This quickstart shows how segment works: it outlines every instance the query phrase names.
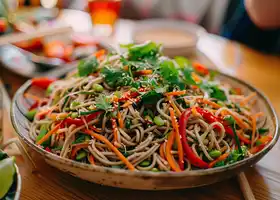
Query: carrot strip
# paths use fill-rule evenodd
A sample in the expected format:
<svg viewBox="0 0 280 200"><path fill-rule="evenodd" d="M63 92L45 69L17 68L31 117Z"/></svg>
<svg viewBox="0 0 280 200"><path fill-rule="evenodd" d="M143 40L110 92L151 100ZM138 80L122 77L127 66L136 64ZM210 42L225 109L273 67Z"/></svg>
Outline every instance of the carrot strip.
<svg viewBox="0 0 280 200"><path fill-rule="evenodd" d="M130 101L125 102L122 106L123 108L127 108L128 106L132 105L132 102Z"/></svg>
<svg viewBox="0 0 280 200"><path fill-rule="evenodd" d="M59 129L62 123L61 121L59 124L58 124L51 130L39 140L39 141L35 144L40 145L44 142L53 134Z"/></svg>
<svg viewBox="0 0 280 200"><path fill-rule="evenodd" d="M149 75L153 73L153 71L151 70L141 70L134 72L138 75Z"/></svg>
<svg viewBox="0 0 280 200"><path fill-rule="evenodd" d="M181 116L182 113L181 112L174 102L171 96L167 96L167 97L169 101L169 102L176 112L177 116Z"/></svg>
<svg viewBox="0 0 280 200"><path fill-rule="evenodd" d="M252 93L243 99L244 100L240 102L241 107L242 106L245 106L251 99L257 95L255 92L252 92Z"/></svg>
<svg viewBox="0 0 280 200"><path fill-rule="evenodd" d="M95 165L95 163L93 155L89 155L88 158L88 162L89 160L90 164Z"/></svg>
<svg viewBox="0 0 280 200"><path fill-rule="evenodd" d="M120 112L118 111L117 115L119 126L120 128L124 128L124 123Z"/></svg>
<svg viewBox="0 0 280 200"><path fill-rule="evenodd" d="M105 137L90 130L85 130L85 134L86 133L105 143L124 163L128 168L129 169L132 171L136 170L135 169L135 168L119 150Z"/></svg>
<svg viewBox="0 0 280 200"><path fill-rule="evenodd" d="M115 119L113 118L111 118L113 132L114 138L113 142L114 140L114 146L117 142L118 144L118 135L117 130L118 132L117 128L117 124Z"/></svg>
<svg viewBox="0 0 280 200"><path fill-rule="evenodd" d="M27 98L33 99L35 101L39 101L43 98L41 98L29 93L24 93L24 97Z"/></svg>
<svg viewBox="0 0 280 200"><path fill-rule="evenodd" d="M229 152L225 153L219 157L215 160L209 163L209 168L213 168L214 166L217 162L225 160L229 155Z"/></svg>
<svg viewBox="0 0 280 200"><path fill-rule="evenodd" d="M49 115L49 119L50 118L55 121L57 120L66 118L69 114L67 113L63 113L55 114L57 113L53 113Z"/></svg>
<svg viewBox="0 0 280 200"><path fill-rule="evenodd" d="M173 157L171 153L172 146L174 141L175 137L174 131L173 131L169 134L166 146L166 158L172 170L174 170L176 172L180 172L181 170Z"/></svg>
<svg viewBox="0 0 280 200"><path fill-rule="evenodd" d="M177 143L178 153L179 161L179 165L182 171L183 169L184 171L184 156L183 149L180 137L179 129L177 121L175 115L174 110L171 108L169 108L171 120L173 128L173 132L175 133L175 138Z"/></svg>
<svg viewBox="0 0 280 200"><path fill-rule="evenodd" d="M168 92L163 95L167 96L173 96L184 95L186 92L186 90L181 90L183 91L178 91Z"/></svg>
<svg viewBox="0 0 280 200"><path fill-rule="evenodd" d="M197 98L196 101L198 101L200 104L201 102L205 104L210 105L214 108L217 109L221 108L221 106L216 103L211 101L207 99L201 98Z"/></svg>
<svg viewBox="0 0 280 200"><path fill-rule="evenodd" d="M100 50L94 53L94 56L99 59L107 52L103 49Z"/></svg>
<svg viewBox="0 0 280 200"><path fill-rule="evenodd" d="M82 144L77 144L73 149L71 153L71 159L75 159L75 157L77 153L80 149L88 147L89 144L87 143L80 143Z"/></svg>
<svg viewBox="0 0 280 200"><path fill-rule="evenodd" d="M195 73L193 71L192 74L191 74L194 81L197 83L201 81L200 77Z"/></svg>
<svg viewBox="0 0 280 200"><path fill-rule="evenodd" d="M164 146L165 142L161 144L160 149L160 155L163 159L167 159L165 157L164 149Z"/></svg>
<svg viewBox="0 0 280 200"><path fill-rule="evenodd" d="M256 118L254 114L251 118L252 118L252 132L251 143L251 147L255 146L254 145L256 130Z"/></svg>

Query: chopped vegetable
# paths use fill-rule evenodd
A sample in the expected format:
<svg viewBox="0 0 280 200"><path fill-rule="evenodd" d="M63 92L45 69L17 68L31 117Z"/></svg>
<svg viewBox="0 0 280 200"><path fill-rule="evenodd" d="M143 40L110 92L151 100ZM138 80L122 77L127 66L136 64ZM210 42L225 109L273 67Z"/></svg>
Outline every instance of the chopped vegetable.
<svg viewBox="0 0 280 200"><path fill-rule="evenodd" d="M35 116L37 112L37 109L33 109L31 110L26 113L26 117L31 121L33 121Z"/></svg>
<svg viewBox="0 0 280 200"><path fill-rule="evenodd" d="M92 87L95 92L102 92L104 89L102 85L98 84L93 84L93 86Z"/></svg>
<svg viewBox="0 0 280 200"><path fill-rule="evenodd" d="M79 76L86 76L97 71L98 63L97 59L95 58L97 57L92 57L92 58L85 60L81 60L79 63L78 68L78 72Z"/></svg>
<svg viewBox="0 0 280 200"><path fill-rule="evenodd" d="M142 100L143 104L155 104L159 101L158 100L162 98L162 94L155 92L157 91L152 90L146 93L142 96Z"/></svg>
<svg viewBox="0 0 280 200"><path fill-rule="evenodd" d="M151 162L147 160L145 160L143 161L139 164L141 167L147 167L151 165Z"/></svg>
<svg viewBox="0 0 280 200"><path fill-rule="evenodd" d="M106 96L102 94L100 95L96 98L96 103L95 105L97 109L107 111L105 112L112 111L112 107L113 108L110 101L111 101L110 98L109 98Z"/></svg>
<svg viewBox="0 0 280 200"><path fill-rule="evenodd" d="M181 137L181 142L183 146L184 152L184 153L191 164L197 167L202 168L207 168L209 167L208 164L198 157L196 155L191 148L188 143L186 135L186 131L188 119L191 113L191 109L186 109L182 114L180 117L179 124L179 129Z"/></svg>
<svg viewBox="0 0 280 200"><path fill-rule="evenodd" d="M159 116L155 116L153 122L154 120L154 123L158 126L163 126L165 123L163 119Z"/></svg>
<svg viewBox="0 0 280 200"><path fill-rule="evenodd" d="M38 142L48 133L47 126L45 125L41 125L40 132L36 139L36 142ZM43 147L46 147L50 145L51 139L52 138L49 138L41 144Z"/></svg>
<svg viewBox="0 0 280 200"><path fill-rule="evenodd" d="M41 78L33 78L31 81L33 82L31 83L34 87L35 86L39 87L43 89L47 89L50 85L52 83L56 80L54 79L52 79L44 77L39 77Z"/></svg>
<svg viewBox="0 0 280 200"><path fill-rule="evenodd" d="M269 128L259 128L258 130L259 134L264 134L268 132L269 132Z"/></svg>
<svg viewBox="0 0 280 200"><path fill-rule="evenodd" d="M109 86L114 88L120 86L127 86L131 84L132 84L133 81L129 74L129 73L124 70L120 69L116 69L107 67L104 67L101 71L102 74L104 75L105 81Z"/></svg>
<svg viewBox="0 0 280 200"><path fill-rule="evenodd" d="M209 152L209 155L213 158L219 158L217 157L221 156L221 151L217 150L213 150Z"/></svg>
<svg viewBox="0 0 280 200"><path fill-rule="evenodd" d="M80 151L76 156L76 160L78 160L78 161L83 159L86 158L87 154L85 151L81 150Z"/></svg>

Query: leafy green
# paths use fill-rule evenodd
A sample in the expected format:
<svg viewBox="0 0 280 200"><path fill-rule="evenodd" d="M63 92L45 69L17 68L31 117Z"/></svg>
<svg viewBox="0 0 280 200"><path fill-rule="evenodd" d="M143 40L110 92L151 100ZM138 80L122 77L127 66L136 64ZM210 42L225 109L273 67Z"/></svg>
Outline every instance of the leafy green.
<svg viewBox="0 0 280 200"><path fill-rule="evenodd" d="M191 68L184 68L183 71L184 76L184 80L185 84L190 85L197 85L195 81L193 80L192 75L193 69Z"/></svg>
<svg viewBox="0 0 280 200"><path fill-rule="evenodd" d="M258 130L259 134L263 134L268 132L269 130L269 128L259 128Z"/></svg>
<svg viewBox="0 0 280 200"><path fill-rule="evenodd" d="M91 59L83 60L80 61L78 65L78 72L79 76L86 76L97 71L98 63L97 59L95 58L97 57L92 57Z"/></svg>
<svg viewBox="0 0 280 200"><path fill-rule="evenodd" d="M159 45L153 42L150 41L143 44L137 45L129 46L128 50L129 54L129 59L132 61L146 60L147 61L153 63L157 60L158 54L159 54L161 45Z"/></svg>
<svg viewBox="0 0 280 200"><path fill-rule="evenodd" d="M113 108L110 101L110 98L106 96L103 94L99 95L96 99L96 103L95 105L98 110L103 110L107 112L110 111L112 111L112 107Z"/></svg>
<svg viewBox="0 0 280 200"><path fill-rule="evenodd" d="M191 68L191 63L187 58L180 56L178 56L174 58L175 62L182 68Z"/></svg>
<svg viewBox="0 0 280 200"><path fill-rule="evenodd" d="M144 105L147 104L155 104L162 98L162 94L158 93L154 90L152 90L146 93L142 96L142 101Z"/></svg>
<svg viewBox="0 0 280 200"><path fill-rule="evenodd" d="M105 82L111 87L115 87L132 85L133 81L132 77L130 77L129 73L121 69L117 69L106 67L104 67L101 71L105 78Z"/></svg>
<svg viewBox="0 0 280 200"><path fill-rule="evenodd" d="M218 86L210 83L211 84L208 84L204 83L200 85L200 88L204 90L209 93L210 97L214 98L221 101L226 101L227 99L227 98L224 91L220 89L219 88Z"/></svg>
<svg viewBox="0 0 280 200"><path fill-rule="evenodd" d="M8 192L14 181L14 175L16 171L15 172L14 161L14 157L10 157L12 158L6 158L0 161L0 195L0 199L2 199Z"/></svg>
<svg viewBox="0 0 280 200"><path fill-rule="evenodd" d="M220 161L218 162L213 166L216 167L220 167L225 165L225 162L224 161Z"/></svg>
<svg viewBox="0 0 280 200"><path fill-rule="evenodd" d="M244 158L247 153L247 147L245 146L241 146L241 151L242 151L240 154L239 150L233 150L230 154L226 160L227 163L231 164L241 160L244 159Z"/></svg>
<svg viewBox="0 0 280 200"><path fill-rule="evenodd" d="M164 60L164 61L160 63L159 68L160 66L160 74L166 83L173 85L171 86L176 86L180 88L180 89L184 89L185 87L184 83L180 80L179 73L179 71L175 66L172 60Z"/></svg>

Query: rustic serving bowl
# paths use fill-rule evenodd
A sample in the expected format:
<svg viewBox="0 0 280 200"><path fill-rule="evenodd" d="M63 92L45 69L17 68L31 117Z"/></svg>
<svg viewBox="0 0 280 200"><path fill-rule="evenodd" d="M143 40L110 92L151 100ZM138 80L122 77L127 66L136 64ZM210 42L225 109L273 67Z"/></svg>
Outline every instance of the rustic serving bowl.
<svg viewBox="0 0 280 200"><path fill-rule="evenodd" d="M23 115L27 112L27 108L23 106L26 102L23 97L23 94L31 89L31 81L27 81L17 92L13 100L11 110L11 115L12 123L21 140L28 148L37 153L50 165L72 175L88 181L110 186L124 188L148 190L163 190L168 189L191 188L211 184L226 179L235 175L258 162L261 158L267 154L275 144L279 137L279 125L276 113L267 97L257 89L245 82L228 75L221 73L220 72L217 78L227 82L235 86L243 89L245 93L256 92L258 99L255 109L264 112L267 117L267 125L273 135L272 141L261 151L251 157L230 165L210 169L180 172L151 172L133 171L96 166L81 163L55 155L44 150L35 145L29 136L28 131L28 119Z"/></svg>

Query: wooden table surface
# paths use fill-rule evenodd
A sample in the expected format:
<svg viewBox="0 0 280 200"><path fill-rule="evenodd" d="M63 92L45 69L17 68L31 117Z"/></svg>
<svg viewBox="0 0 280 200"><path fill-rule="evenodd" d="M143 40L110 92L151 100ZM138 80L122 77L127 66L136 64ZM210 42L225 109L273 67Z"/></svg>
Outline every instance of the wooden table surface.
<svg viewBox="0 0 280 200"><path fill-rule="evenodd" d="M131 199L140 200L145 199L149 200L192 199L225 199L234 200L243 199L236 177L223 182L199 188L170 191L141 191L113 188L90 183L75 178L61 172L47 165L37 157L36 163L39 171L35 173L31 173L24 163L19 161L18 163L23 180L21 200L45 199L49 200L62 199L68 199L121 200L127 200ZM263 54L236 43L231 42L220 37L211 35L205 35L201 39L198 45L199 50L206 54L220 70L238 77L251 83L264 92L269 97L277 112L280 116L280 94L278 90L280 87L280 58ZM280 147L278 142L271 152L255 166L246 171L246 174L254 193L257 200L280 199L280 158ZM1 69L2 73L1 76L5 84L11 84L13 92L26 80L6 70ZM5 120L4 133L5 138L10 137L13 133L8 118L8 101L6 98L4 109Z"/></svg>

